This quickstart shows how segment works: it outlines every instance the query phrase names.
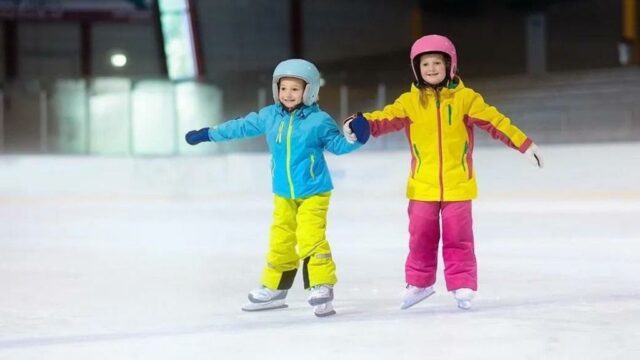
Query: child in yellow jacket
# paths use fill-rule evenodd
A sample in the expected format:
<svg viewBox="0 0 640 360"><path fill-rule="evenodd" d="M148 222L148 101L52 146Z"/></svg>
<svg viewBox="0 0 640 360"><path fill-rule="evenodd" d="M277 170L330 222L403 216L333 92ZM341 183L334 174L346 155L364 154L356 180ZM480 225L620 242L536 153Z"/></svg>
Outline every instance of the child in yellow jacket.
<svg viewBox="0 0 640 360"><path fill-rule="evenodd" d="M477 267L474 247L471 200L477 197L477 187L473 163L474 127L479 127L508 146L521 152L536 166L543 167L541 154L532 140L494 107L485 103L481 95L465 86L457 74L457 55L454 45L448 38L438 35L428 35L417 40L413 45L410 53L411 65L416 81L412 84L411 89L382 110L362 114L369 123L372 137L377 137L392 132L403 130L409 142L411 154L411 171L407 186L410 240L409 245L410 250L405 265L406 289L403 296L401 309L406 309L434 294L433 286L435 282L439 241L442 235L444 270L447 290L453 293L459 308L469 309L477 287ZM357 140L350 124L354 117L345 120L344 129L345 135L350 142Z"/></svg>

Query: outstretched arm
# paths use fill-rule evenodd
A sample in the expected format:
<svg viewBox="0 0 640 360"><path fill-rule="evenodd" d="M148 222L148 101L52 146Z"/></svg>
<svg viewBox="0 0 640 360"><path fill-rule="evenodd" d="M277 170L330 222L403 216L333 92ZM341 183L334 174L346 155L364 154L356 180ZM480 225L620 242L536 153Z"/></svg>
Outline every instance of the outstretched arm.
<svg viewBox="0 0 640 360"><path fill-rule="evenodd" d="M210 128L203 128L199 130L194 130L189 132L185 135L185 139L189 144L194 145L206 141L213 141L217 142L256 136L263 134L265 131L265 118L258 113L253 112L241 118L237 118L223 123L217 126Z"/></svg>
<svg viewBox="0 0 640 360"><path fill-rule="evenodd" d="M351 142L346 137L341 134L334 120L328 116L323 119L322 126L320 133L320 137L325 149L330 152L337 155L345 154L355 150L361 147L363 143L356 141Z"/></svg>
<svg viewBox="0 0 640 360"><path fill-rule="evenodd" d="M493 138L499 140L508 146L517 150L524 154L535 165L542 168L543 164L542 156L539 149L528 136L512 123L510 119L501 113L494 107L487 104L479 94L475 93L471 101L470 109L465 121L472 123L470 124L476 125L488 133Z"/></svg>
<svg viewBox="0 0 640 360"><path fill-rule="evenodd" d="M258 113L252 112L244 117L231 120L221 124L209 130L209 136L212 141L223 141L257 136L263 134L265 131L265 119Z"/></svg>
<svg viewBox="0 0 640 360"><path fill-rule="evenodd" d="M381 136L385 134L401 130L410 125L411 121L402 102L402 96L392 104L386 106L381 110L371 112L363 113L363 115L367 120L369 122L371 135L375 137Z"/></svg>
<svg viewBox="0 0 640 360"><path fill-rule="evenodd" d="M465 119L465 121L477 126L487 132L493 138L499 140L508 146L518 150L523 153L530 145L532 141L528 138L526 134L513 124L510 119L501 113L495 107L485 103L481 95L475 93L471 101L468 113Z"/></svg>

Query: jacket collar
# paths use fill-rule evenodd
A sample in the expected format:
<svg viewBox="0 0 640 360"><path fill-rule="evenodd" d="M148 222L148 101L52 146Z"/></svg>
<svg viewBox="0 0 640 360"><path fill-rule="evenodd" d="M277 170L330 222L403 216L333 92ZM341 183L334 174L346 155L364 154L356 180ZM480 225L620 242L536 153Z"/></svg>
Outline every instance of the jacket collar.
<svg viewBox="0 0 640 360"><path fill-rule="evenodd" d="M315 104L309 105L311 106L303 105L295 110L296 112L296 117L303 118L307 117L310 114L319 110L319 107L317 103L313 103ZM278 103L279 104L276 104L277 111L280 115L284 116L288 116L291 114L290 113L282 104Z"/></svg>
<svg viewBox="0 0 640 360"><path fill-rule="evenodd" d="M463 82L460 78L456 76L455 81L449 83L447 86L440 89L440 93L443 94L451 94L461 90L465 88L465 86ZM411 92L418 92L418 94L421 90L417 87L416 88L415 83L412 83L411 88ZM428 91L428 94L434 94L434 92L432 91Z"/></svg>

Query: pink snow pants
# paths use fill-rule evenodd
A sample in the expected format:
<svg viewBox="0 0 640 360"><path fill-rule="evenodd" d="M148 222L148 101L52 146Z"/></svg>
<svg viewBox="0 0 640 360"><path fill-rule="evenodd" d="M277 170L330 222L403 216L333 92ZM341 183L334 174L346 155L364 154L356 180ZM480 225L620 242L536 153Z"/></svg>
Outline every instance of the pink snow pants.
<svg viewBox="0 0 640 360"><path fill-rule="evenodd" d="M410 200L408 208L410 241L409 246L409 252L405 266L406 283L423 288L433 285L436 281L436 275L440 234L440 213L442 218L442 251L444 263L444 275L448 292L461 288L469 288L477 291L477 266L474 248L474 240L472 226L472 210L471 201L441 202L429 202Z"/></svg>

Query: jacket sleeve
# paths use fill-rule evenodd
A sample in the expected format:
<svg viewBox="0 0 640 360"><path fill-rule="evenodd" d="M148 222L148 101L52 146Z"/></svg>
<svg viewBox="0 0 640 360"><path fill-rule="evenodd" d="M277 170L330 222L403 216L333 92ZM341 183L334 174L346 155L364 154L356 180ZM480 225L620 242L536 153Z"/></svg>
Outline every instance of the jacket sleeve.
<svg viewBox="0 0 640 360"><path fill-rule="evenodd" d="M353 144L348 142L338 128L334 119L327 115L323 117L319 134L321 142L326 150L336 155L342 155L353 151L363 146L358 141Z"/></svg>
<svg viewBox="0 0 640 360"><path fill-rule="evenodd" d="M210 140L217 142L250 137L254 137L265 133L265 111L260 111L260 113L253 112L243 117L230 120L209 129L209 136Z"/></svg>
<svg viewBox="0 0 640 360"><path fill-rule="evenodd" d="M468 113L466 117L468 122L479 127L485 131L493 138L499 140L508 146L517 150L523 153L528 149L532 142L523 131L514 125L510 119L498 111L495 107L485 103L481 95L474 92L472 95Z"/></svg>
<svg viewBox="0 0 640 360"><path fill-rule="evenodd" d="M408 126L411 122L411 121L402 102L402 95L400 98L396 99L394 103L386 106L381 110L371 112L363 113L363 115L369 122L372 136L377 137L389 133L398 131Z"/></svg>

